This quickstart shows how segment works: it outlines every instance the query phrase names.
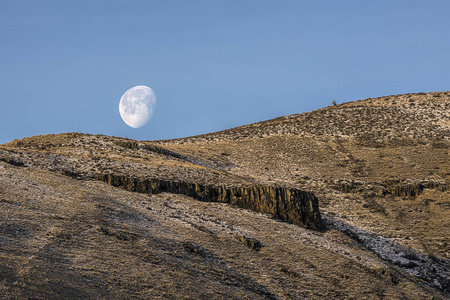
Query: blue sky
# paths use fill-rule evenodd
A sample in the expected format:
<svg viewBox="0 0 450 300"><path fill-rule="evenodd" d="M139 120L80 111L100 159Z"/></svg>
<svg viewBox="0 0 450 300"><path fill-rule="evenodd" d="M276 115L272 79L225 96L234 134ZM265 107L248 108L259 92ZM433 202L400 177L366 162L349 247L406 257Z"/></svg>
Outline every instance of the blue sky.
<svg viewBox="0 0 450 300"><path fill-rule="evenodd" d="M286 115L314 110L329 105L334 99L338 103L367 98L394 94L450 90L450 1L345 1L282 1L213 1L39 1L1 0L0 8L0 143L38 134L74 132L120 136L143 140L149 140L182 137L215 131ZM148 85L156 92L157 104L153 117L146 126L136 129L127 126L120 118L118 104L123 92L136 85Z"/></svg>

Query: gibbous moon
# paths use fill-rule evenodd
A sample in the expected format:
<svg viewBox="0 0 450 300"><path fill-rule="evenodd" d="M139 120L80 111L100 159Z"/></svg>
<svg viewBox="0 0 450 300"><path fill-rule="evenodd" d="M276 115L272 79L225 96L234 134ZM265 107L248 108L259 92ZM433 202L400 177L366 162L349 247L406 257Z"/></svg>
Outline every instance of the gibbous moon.
<svg viewBox="0 0 450 300"><path fill-rule="evenodd" d="M153 114L156 103L156 97L154 91L150 87L144 86L135 86L126 91L120 99L119 108L120 115L124 122L129 126L135 128L139 128L145 125L151 118Z"/></svg>

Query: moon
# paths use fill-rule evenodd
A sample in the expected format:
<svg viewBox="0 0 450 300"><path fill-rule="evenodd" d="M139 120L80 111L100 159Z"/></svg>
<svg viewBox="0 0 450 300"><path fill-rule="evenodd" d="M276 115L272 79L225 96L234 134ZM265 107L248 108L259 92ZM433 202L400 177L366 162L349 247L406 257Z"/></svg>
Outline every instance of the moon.
<svg viewBox="0 0 450 300"><path fill-rule="evenodd" d="M140 85L142 86L136 86L129 89L124 93L120 100L119 107L119 112L122 119L127 125L133 128L139 128L143 126L148 123L151 118L153 114L156 103L156 97L154 91L149 87Z"/></svg>

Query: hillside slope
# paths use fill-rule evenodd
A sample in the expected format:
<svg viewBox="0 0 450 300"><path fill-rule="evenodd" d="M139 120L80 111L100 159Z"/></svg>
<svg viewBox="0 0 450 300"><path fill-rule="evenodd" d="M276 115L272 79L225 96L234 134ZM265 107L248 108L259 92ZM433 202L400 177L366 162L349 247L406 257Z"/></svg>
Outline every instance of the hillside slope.
<svg viewBox="0 0 450 300"><path fill-rule="evenodd" d="M217 203L204 203L185 196L169 194L150 195L127 192L96 181L79 181L54 173L0 163L1 179L1 216L0 293L3 298L82 298L199 299L225 299L366 298L408 298L434 296L439 297L439 292L425 286L418 280L366 250L351 239L336 230L319 233L274 220L263 215Z"/></svg>
<svg viewBox="0 0 450 300"><path fill-rule="evenodd" d="M450 101L448 92L401 95L362 100L325 108L309 113L288 116L209 134L181 139L158 141L136 141L120 138L73 133L31 137L0 145L0 271L0 295L11 298L82 297L119 298L259 298L263 299L340 298L447 298L450 290L450 158Z"/></svg>
<svg viewBox="0 0 450 300"><path fill-rule="evenodd" d="M233 174L250 177L269 184L281 184L315 192L322 212L374 233L380 234L413 249L450 259L450 192L448 188L450 181L450 92L433 93L410 94L362 100L325 108L309 113L288 116L210 134L183 139L159 142L165 147L186 155L207 159Z"/></svg>

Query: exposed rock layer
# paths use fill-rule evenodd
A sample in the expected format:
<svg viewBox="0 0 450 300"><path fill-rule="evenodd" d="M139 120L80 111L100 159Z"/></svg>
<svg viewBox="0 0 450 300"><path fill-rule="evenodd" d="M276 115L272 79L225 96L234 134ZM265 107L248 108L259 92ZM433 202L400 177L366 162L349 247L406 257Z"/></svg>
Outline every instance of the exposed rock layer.
<svg viewBox="0 0 450 300"><path fill-rule="evenodd" d="M312 193L288 188L268 186L238 187L211 186L185 182L171 181L156 179L149 179L131 178L121 175L108 174L98 175L98 179L113 186L123 188L129 191L155 194L163 192L167 192L186 195L198 200L206 202L218 202L229 203L245 209L250 209L262 213L268 213L281 220L308 228L319 230L324 229L319 210L317 198Z"/></svg>
<svg viewBox="0 0 450 300"><path fill-rule="evenodd" d="M249 209L262 213L268 213L278 219L308 228L318 230L323 230L324 228L319 211L318 200L313 193L290 188L271 186L231 186L207 184L203 184L178 180L172 180L157 178L139 178L128 175L122 175L110 173L97 175L91 174L80 175L76 170L72 170L65 168L57 168L54 170L70 177L84 179L97 179L116 187L120 187L129 191L155 194L163 192L167 192L186 195L198 200L206 202L219 202L232 204L242 208ZM0 160L16 166L23 166L27 164L21 160L5 156L0 158Z"/></svg>
<svg viewBox="0 0 450 300"><path fill-rule="evenodd" d="M336 182L335 189L346 193L360 193L365 190L372 191L372 194L378 196L392 195L396 197L409 198L414 198L423 193L425 189L434 189L443 192L449 189L445 182L433 181L423 181L407 182L399 180L387 180L381 183L375 183L369 184L359 181L340 181Z"/></svg>

